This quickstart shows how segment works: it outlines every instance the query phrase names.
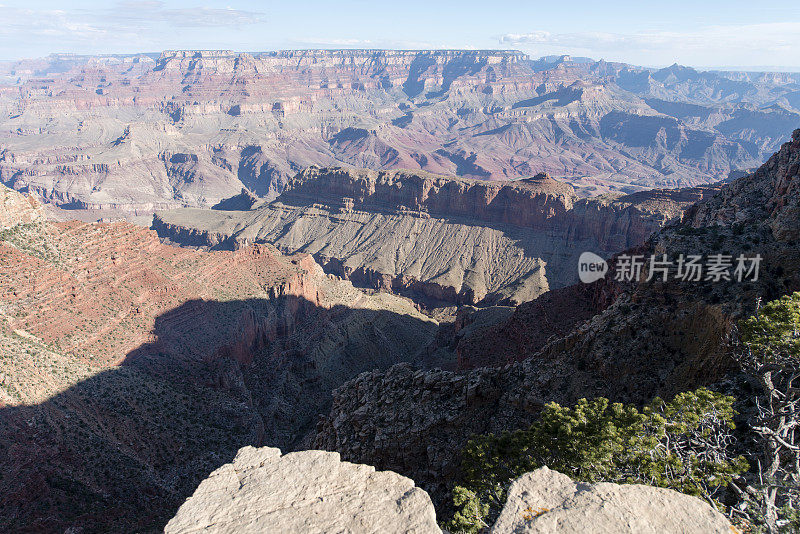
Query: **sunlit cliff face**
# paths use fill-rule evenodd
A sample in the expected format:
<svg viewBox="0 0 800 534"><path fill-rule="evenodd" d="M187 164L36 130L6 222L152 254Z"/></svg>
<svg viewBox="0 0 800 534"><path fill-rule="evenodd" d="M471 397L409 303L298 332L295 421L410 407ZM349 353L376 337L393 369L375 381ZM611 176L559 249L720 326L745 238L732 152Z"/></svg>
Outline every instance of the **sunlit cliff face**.
<svg viewBox="0 0 800 534"><path fill-rule="evenodd" d="M68 208L113 210L121 216L181 206L209 207L240 192L243 187L270 200L280 193L289 178L310 165L346 165L376 169L406 169L492 180L505 180L544 172L573 184L581 197L612 191L630 192L652 187L690 186L727 177L731 171L757 167L776 147L784 134L800 124L792 75L764 77L702 73L679 67L651 70L608 62L531 61L516 51L294 51L252 55L218 50L214 52L165 52L156 58L86 58L63 64L52 58L35 67L43 76L21 78L20 84L0 86L0 140L4 148L0 162L0 181Z"/></svg>

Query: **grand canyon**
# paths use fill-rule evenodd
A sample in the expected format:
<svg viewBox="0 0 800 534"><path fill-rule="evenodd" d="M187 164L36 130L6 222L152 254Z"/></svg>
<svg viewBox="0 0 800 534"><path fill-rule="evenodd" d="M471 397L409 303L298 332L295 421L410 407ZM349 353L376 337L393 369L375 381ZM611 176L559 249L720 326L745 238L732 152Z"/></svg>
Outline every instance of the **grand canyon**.
<svg viewBox="0 0 800 534"><path fill-rule="evenodd" d="M252 54L223 51L169 51L156 55L92 57L51 56L42 60L8 63L0 67L5 83L0 92L0 143L0 182L33 193L60 207L139 212L176 207L210 207L244 188L269 200L282 192L288 179L309 165L414 170L479 179L504 180L544 173L571 182L583 196L612 191L630 192L661 187L687 187L715 181L758 167L800 121L800 75L788 73L700 72L676 65L655 71L618 63L561 57L535 60L515 51L453 51L311 50Z"/></svg>
<svg viewBox="0 0 800 534"><path fill-rule="evenodd" d="M748 417L760 406L737 356L738 325L770 302L800 290L800 73L702 70L679 66L652 68L565 55L534 58L515 50L339 50L229 51L170 50L155 54L86 55L54 54L43 58L0 62L0 531L9 532L433 532L453 528L466 454L476 436L500 435L534 426L552 407L600 397L639 408L701 388L736 397L736 433L719 438L751 461L749 470L726 473L726 493L715 500L666 484L657 488L539 466L501 488L506 505L476 532L578 532L612 520L574 496L648 520L629 532L727 532L767 525L730 487L757 487ZM612 273L626 255L736 254L760 255L763 268L755 280L685 283L641 274L624 281ZM579 283L579 256L588 250L609 261L609 274L593 283Z"/></svg>

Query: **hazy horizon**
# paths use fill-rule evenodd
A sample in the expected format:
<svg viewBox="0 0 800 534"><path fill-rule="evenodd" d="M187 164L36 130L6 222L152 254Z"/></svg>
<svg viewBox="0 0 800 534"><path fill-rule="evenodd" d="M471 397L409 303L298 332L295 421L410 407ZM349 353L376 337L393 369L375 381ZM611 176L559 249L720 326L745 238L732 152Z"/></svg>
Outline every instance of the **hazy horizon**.
<svg viewBox="0 0 800 534"><path fill-rule="evenodd" d="M51 56L76 57L114 57L147 56L156 57L167 51L216 51L229 50L235 53L247 53L253 55L264 54L284 51L343 50L386 51L473 51L477 50L486 51L512 51L525 52L519 49L499 48L475 49L456 48L426 49L378 48L306 47L302 47L265 50L238 50L227 48L191 48L165 49L158 51L136 51L112 53L81 54L81 53L55 51L44 55L10 59L0 58L0 63L11 63L43 59ZM652 69L666 68L676 64L685 67L689 67L699 71L736 72L773 72L800 73L800 67L790 67L775 65L687 65L676 62L661 64L644 65L626 61L605 60L632 65L638 67ZM550 54L543 56L537 56L526 53L532 61L565 56L596 61L604 60L606 58L594 58L569 54Z"/></svg>
<svg viewBox="0 0 800 534"><path fill-rule="evenodd" d="M586 1L572 2L567 13L560 6L536 1L523 4L501 0L490 5L473 0L434 3L409 0L401 6L386 6L360 0L345 0L334 8L317 0L293 4L236 0L223 2L215 0L123 1L109 5L95 0L78 0L65 9L62 3L49 0L30 2L0 0L0 60L8 61L44 57L52 53L99 55L157 53L163 50L228 49L239 51L263 51L307 49L516 49L534 58L551 55L572 55L658 68L676 63L704 70L800 71L800 7L770 0L760 3L715 1L700 3L678 0L666 9L625 0L601 5Z"/></svg>

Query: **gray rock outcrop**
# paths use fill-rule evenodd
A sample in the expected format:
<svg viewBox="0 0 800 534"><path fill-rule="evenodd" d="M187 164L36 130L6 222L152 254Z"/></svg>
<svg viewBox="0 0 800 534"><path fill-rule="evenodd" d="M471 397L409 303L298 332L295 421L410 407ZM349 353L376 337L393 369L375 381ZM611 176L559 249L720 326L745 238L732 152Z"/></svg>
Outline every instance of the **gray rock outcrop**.
<svg viewBox="0 0 800 534"><path fill-rule="evenodd" d="M33 197L24 195L12 189L10 189L0 184L0 230L12 227L21 224L27 224L42 221L46 218L42 207Z"/></svg>
<svg viewBox="0 0 800 534"><path fill-rule="evenodd" d="M568 476L544 467L519 477L510 487L507 502L499 518L491 530L491 534L524 533L572 533L583 532L617 534L627 533L644 534L658 534L673 533L690 534L731 533L736 531L724 516L700 499L671 490L641 485L622 485L610 483L586 484L572 481Z"/></svg>
<svg viewBox="0 0 800 534"><path fill-rule="evenodd" d="M338 453L319 451L294 452L282 456L279 449L246 447L240 450L233 462L222 466L205 479L164 529L167 534L198 532L227 533L301 532L306 533L439 533L434 509L429 496L409 479L392 472L378 472L370 466L341 462Z"/></svg>

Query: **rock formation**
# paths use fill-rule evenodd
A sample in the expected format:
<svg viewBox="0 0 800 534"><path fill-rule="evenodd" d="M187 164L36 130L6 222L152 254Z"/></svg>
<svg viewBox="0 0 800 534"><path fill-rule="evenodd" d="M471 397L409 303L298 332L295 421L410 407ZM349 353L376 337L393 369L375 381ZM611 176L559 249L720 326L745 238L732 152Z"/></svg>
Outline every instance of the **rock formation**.
<svg viewBox="0 0 800 534"><path fill-rule="evenodd" d="M0 531L63 531L69 528L119 532L160 530L202 479L246 445L299 446L331 403L331 390L361 372L415 359L436 336L437 322L419 313L409 300L387 294L366 295L347 282L330 278L308 255L284 256L265 243L232 251L205 252L164 245L152 231L126 223L72 223L18 224L0 234Z"/></svg>
<svg viewBox="0 0 800 534"><path fill-rule="evenodd" d="M250 211L227 211L188 209L157 212L153 225L162 237L187 245L229 249L260 242L268 242L289 253L308 252L330 272L369 287L402 293L406 292L448 303L493 303L516 304L535 298L548 289L562 287L577 280L577 257L587 249L606 256L641 243L654 231L681 214L682 210L714 190L709 188L652 191L580 200L570 185L543 175L515 181L483 181L433 175L422 172L356 170L312 167L301 172L288 182L286 191L273 202Z"/></svg>
<svg viewBox="0 0 800 534"><path fill-rule="evenodd" d="M509 488L506 505L491 530L491 534L530 533L549 534L586 532L616 534L654 534L671 533L698 534L729 534L737 532L724 516L700 499L671 490L636 484L624 485L609 483L586 484L574 482L567 476L544 467L519 477Z"/></svg>
<svg viewBox="0 0 800 534"><path fill-rule="evenodd" d="M0 67L0 182L66 208L113 211L122 216L181 206L209 207L246 189L272 200L297 171L310 165L347 165L377 169L408 169L483 179L506 180L544 172L574 184L582 195L702 184L727 177L731 171L756 167L777 147L784 132L800 126L795 74L710 73L675 66L658 71L609 62L578 62L567 59L533 61L516 51L473 51L303 50L252 54L223 51L165 51L159 56L52 57Z"/></svg>
<svg viewBox="0 0 800 534"><path fill-rule="evenodd" d="M341 462L337 453L318 451L303 451L282 455L279 449L246 447L240 450L232 463L223 465L204 480L165 528L166 534L178 534L202 531L212 533L239 533L288 532L320 533L336 532L434 534L440 532L430 498L409 479L390 472L377 472L369 466Z"/></svg>
<svg viewBox="0 0 800 534"><path fill-rule="evenodd" d="M39 203L31 197L22 195L13 190L9 189L4 186L0 185L0 230L6 229L21 224L28 224L43 221L46 217L43 209Z"/></svg>
<svg viewBox="0 0 800 534"><path fill-rule="evenodd" d="M244 447L240 450L232 462L221 466L205 479L164 528L167 534L180 534L200 531L214 533L302 532L315 533L340 532L436 534L440 532L431 499L409 479L388 471L376 471L373 467L340 461L338 453L311 450L281 455L280 449ZM636 484L622 485L611 483L575 483L566 475L542 467L519 478L510 486L502 512L490 530L492 534L530 533L552 534L582 532L646 534L677 533L696 534L737 532L723 515L698 498L667 489Z"/></svg>
<svg viewBox="0 0 800 534"><path fill-rule="evenodd" d="M456 473L459 461L453 452L461 449L471 435L523 427L532 422L546 402L573 403L582 397L606 396L615 401L642 403L657 395L668 397L680 391L718 382L730 376L733 366L726 339L737 319L752 313L758 299L769 300L800 289L800 251L796 248L800 144L800 129L755 173L724 186L719 193L689 209L682 223L665 228L632 253L644 255L657 254L675 258L680 254L761 254L762 263L758 281L713 281L647 280L646 268L634 282L616 282L611 276L584 287L571 288L546 296L540 307L534 302L520 306L506 322L470 336L478 348L464 354L473 354L470 366L524 359L519 363L493 368L477 368L465 373L415 369L407 364L363 374L336 390L331 414L319 424L315 447L339 451L346 460L367 463L412 477L438 504L446 502L446 479ZM570 319L551 329L535 320L548 315L549 306L566 307L576 295L582 295Z"/></svg>
<svg viewBox="0 0 800 534"><path fill-rule="evenodd" d="M753 309L757 298L770 299L800 287L799 204L800 131L757 171L721 187L646 191L648 187L695 186L759 164L800 115L789 97L796 77L700 73L675 66L657 71L601 62L533 61L514 51L311 51L258 54L171 51L157 57L51 58L0 69L0 180L14 189L0 188L0 531L159 531L206 475L232 460L243 445L337 450L342 458L409 475L438 503L447 502L447 487L459 464L456 453L472 434L522 427L534 419L545 402L600 395L635 403L730 377L731 362L723 342L736 320ZM640 254L757 253L764 259L760 279L741 283L606 280L572 287L576 255L587 249L606 255L633 246ZM163 237L220 251L170 247L153 231L125 223L46 222L36 197L92 218L140 215L164 208L213 207L163 213L154 222ZM459 310L453 323L442 326L401 295L357 289L352 283L452 304L479 303L486 308ZM386 477L321 452L276 458L277 462L309 461L354 470L373 482ZM408 479L396 478L414 512L427 509ZM431 369L457 355L459 370ZM703 198L677 222L686 205Z"/></svg>

